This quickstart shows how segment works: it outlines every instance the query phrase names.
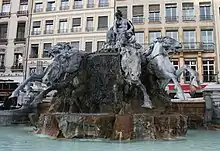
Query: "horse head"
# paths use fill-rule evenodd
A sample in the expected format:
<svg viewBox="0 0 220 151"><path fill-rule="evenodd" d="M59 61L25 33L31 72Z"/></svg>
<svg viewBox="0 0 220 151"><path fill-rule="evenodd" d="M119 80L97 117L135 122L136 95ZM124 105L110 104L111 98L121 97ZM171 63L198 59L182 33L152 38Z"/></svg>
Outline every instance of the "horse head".
<svg viewBox="0 0 220 151"><path fill-rule="evenodd" d="M155 38L157 39L153 42L156 43L158 42L161 43L163 48L167 51L173 51L175 52L181 48L182 48L182 47L181 43L174 39L170 37L166 36L165 37L161 37Z"/></svg>
<svg viewBox="0 0 220 151"><path fill-rule="evenodd" d="M127 47L129 48L125 48L121 53L122 57L121 63L122 67L122 69L125 73L125 77L130 80L130 82L136 83L139 82L139 78L141 74L141 57L140 52L139 52L135 49L131 47Z"/></svg>

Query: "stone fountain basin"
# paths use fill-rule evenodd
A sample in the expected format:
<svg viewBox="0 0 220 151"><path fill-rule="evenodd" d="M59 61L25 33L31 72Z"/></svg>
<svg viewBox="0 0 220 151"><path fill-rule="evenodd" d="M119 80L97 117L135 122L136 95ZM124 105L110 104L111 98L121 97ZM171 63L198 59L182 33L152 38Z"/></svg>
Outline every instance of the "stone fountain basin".
<svg viewBox="0 0 220 151"><path fill-rule="evenodd" d="M131 114L121 115L105 113L97 114L92 114L82 113L84 114L76 113L48 113L40 115L39 122L38 121L36 134L45 134L53 137L60 138L65 138L69 139L78 138L95 138L93 139L101 138L113 140L148 140L169 139L173 139L185 136L187 132L187 117L177 113L175 113L164 115L140 114Z"/></svg>

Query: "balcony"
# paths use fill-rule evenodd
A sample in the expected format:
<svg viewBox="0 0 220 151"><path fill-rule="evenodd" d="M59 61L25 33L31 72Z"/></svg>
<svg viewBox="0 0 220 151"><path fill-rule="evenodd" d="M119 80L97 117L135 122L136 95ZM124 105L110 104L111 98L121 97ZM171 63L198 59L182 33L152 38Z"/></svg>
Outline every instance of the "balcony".
<svg viewBox="0 0 220 151"><path fill-rule="evenodd" d="M43 8L36 8L38 9L34 9L34 13L43 12Z"/></svg>
<svg viewBox="0 0 220 151"><path fill-rule="evenodd" d="M133 17L132 20L133 23L136 24L140 24L144 23L145 19L144 17Z"/></svg>
<svg viewBox="0 0 220 151"><path fill-rule="evenodd" d="M100 31L107 31L108 29L108 27L106 26L102 26L104 27L98 27L97 30Z"/></svg>
<svg viewBox="0 0 220 151"><path fill-rule="evenodd" d="M109 3L99 3L98 7L108 7L109 5Z"/></svg>
<svg viewBox="0 0 220 151"><path fill-rule="evenodd" d="M6 38L1 38L0 36L0 45L7 45L8 43L8 39Z"/></svg>
<svg viewBox="0 0 220 151"><path fill-rule="evenodd" d="M72 27L71 30L71 32L81 32L82 30L82 28L80 27Z"/></svg>
<svg viewBox="0 0 220 151"><path fill-rule="evenodd" d="M43 50L42 58L49 58L49 56L48 52L44 51Z"/></svg>
<svg viewBox="0 0 220 151"><path fill-rule="evenodd" d="M95 4L87 4L87 8L94 8L95 6Z"/></svg>
<svg viewBox="0 0 220 151"><path fill-rule="evenodd" d="M44 30L44 34L53 34L53 30Z"/></svg>
<svg viewBox="0 0 220 151"><path fill-rule="evenodd" d="M68 31L68 29L58 29L58 33L67 33Z"/></svg>
<svg viewBox="0 0 220 151"><path fill-rule="evenodd" d="M21 11L17 11L17 16L28 16L28 10L19 10Z"/></svg>
<svg viewBox="0 0 220 151"><path fill-rule="evenodd" d="M22 37L18 37L14 39L14 43L18 44L19 43L26 43L26 38Z"/></svg>
<svg viewBox="0 0 220 151"><path fill-rule="evenodd" d="M213 20L213 15L200 15L200 21L204 21Z"/></svg>
<svg viewBox="0 0 220 151"><path fill-rule="evenodd" d="M203 73L203 82L217 82L217 74L213 74L205 75Z"/></svg>
<svg viewBox="0 0 220 151"><path fill-rule="evenodd" d="M185 21L195 21L196 20L196 16L182 16L182 20Z"/></svg>
<svg viewBox="0 0 220 151"><path fill-rule="evenodd" d="M205 42L201 43L201 46L204 51L214 51L215 46L214 43L203 43Z"/></svg>
<svg viewBox="0 0 220 151"><path fill-rule="evenodd" d="M149 18L149 23L161 23L161 17L149 17L148 20Z"/></svg>
<svg viewBox="0 0 220 151"><path fill-rule="evenodd" d="M169 17L165 17L167 23L168 22L178 22L178 16L167 16Z"/></svg>
<svg viewBox="0 0 220 151"><path fill-rule="evenodd" d="M46 10L47 12L56 11L56 7L50 7L46 8Z"/></svg>
<svg viewBox="0 0 220 151"><path fill-rule="evenodd" d="M92 27L86 27L86 31L90 32L95 30L94 29L93 27Z"/></svg>
<svg viewBox="0 0 220 151"><path fill-rule="evenodd" d="M11 71L14 72L23 72L23 65L20 65L16 64L18 65L14 65L11 67Z"/></svg>
<svg viewBox="0 0 220 151"><path fill-rule="evenodd" d="M0 72L5 72L5 70L4 61L0 66Z"/></svg>
<svg viewBox="0 0 220 151"><path fill-rule="evenodd" d="M41 31L33 31L32 30L31 35L40 35L41 33Z"/></svg>
<svg viewBox="0 0 220 151"><path fill-rule="evenodd" d="M199 50L200 48L200 43L198 42L183 42L182 45L182 49L187 50Z"/></svg>
<svg viewBox="0 0 220 151"><path fill-rule="evenodd" d="M62 6L61 5L60 10L69 10L69 6Z"/></svg>
<svg viewBox="0 0 220 151"><path fill-rule="evenodd" d="M12 16L11 15L11 13L9 12L0 12L0 18L4 18Z"/></svg>
<svg viewBox="0 0 220 151"><path fill-rule="evenodd" d="M73 9L78 9L83 8L83 4L75 4L77 5L73 5Z"/></svg>

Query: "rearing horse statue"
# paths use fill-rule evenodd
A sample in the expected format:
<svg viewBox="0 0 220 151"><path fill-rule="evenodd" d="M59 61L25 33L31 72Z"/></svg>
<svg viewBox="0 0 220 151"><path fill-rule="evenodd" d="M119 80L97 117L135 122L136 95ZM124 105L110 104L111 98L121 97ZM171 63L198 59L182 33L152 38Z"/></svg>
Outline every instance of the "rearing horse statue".
<svg viewBox="0 0 220 151"><path fill-rule="evenodd" d="M174 67L170 60L168 55L169 51L176 51L181 48L181 44L173 38L165 36L167 37L158 37L152 44L150 49L151 53L148 57L149 61L157 67L157 70L153 69L154 74L160 79L159 83L160 81L161 88L165 89L171 79L174 82L176 90L177 90L176 95L175 97L179 98L181 100L186 100L186 98L177 79L179 78L184 71L186 71L190 72L191 77L189 78L191 79L190 84L191 88L193 86L201 88L200 87L200 83L198 79L198 74L192 69L186 65L177 70Z"/></svg>

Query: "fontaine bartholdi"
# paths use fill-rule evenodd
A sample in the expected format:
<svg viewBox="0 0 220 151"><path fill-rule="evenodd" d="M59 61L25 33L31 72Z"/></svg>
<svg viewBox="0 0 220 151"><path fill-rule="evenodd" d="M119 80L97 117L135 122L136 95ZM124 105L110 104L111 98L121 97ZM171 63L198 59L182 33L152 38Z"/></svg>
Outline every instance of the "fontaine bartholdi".
<svg viewBox="0 0 220 151"><path fill-rule="evenodd" d="M116 140L119 139L158 139L173 138L186 135L187 129L187 117L177 113L173 113L170 108L171 104L171 100L165 90L170 80L175 84L176 92L176 98L182 100L186 99L184 94L177 80L184 71L191 72L191 86L200 87L197 77L197 73L190 68L185 66L176 71L169 59L168 52L178 52L182 45L177 41L169 37L159 37L145 49L136 41L134 27L131 21L124 19L121 12L117 11L115 15L116 18L113 26L108 30L106 42L98 52L92 53L77 50L67 43L63 44L57 44L49 50L49 54L52 58L52 62L44 71L36 73L30 77L13 92L11 97L18 97L26 85L37 82L44 86L39 93L35 93L33 99L24 107L31 108L36 108L51 90L56 90L52 100L48 113L40 115L38 123L36 125L37 129L37 133L42 133L57 137L74 138L103 138Z"/></svg>

